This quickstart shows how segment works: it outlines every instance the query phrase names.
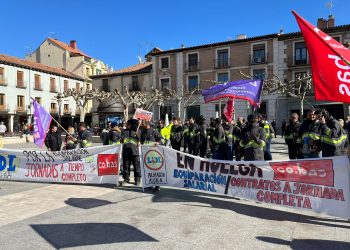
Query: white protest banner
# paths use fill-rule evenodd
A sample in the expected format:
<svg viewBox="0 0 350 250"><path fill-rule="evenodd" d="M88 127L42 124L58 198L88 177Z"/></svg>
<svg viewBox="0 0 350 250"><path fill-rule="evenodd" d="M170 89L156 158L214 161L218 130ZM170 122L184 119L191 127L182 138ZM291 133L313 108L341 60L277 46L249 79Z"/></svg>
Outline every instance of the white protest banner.
<svg viewBox="0 0 350 250"><path fill-rule="evenodd" d="M147 121L151 121L153 116L153 113L139 108L136 109L136 110L133 118L136 119Z"/></svg>
<svg viewBox="0 0 350 250"><path fill-rule="evenodd" d="M291 208L310 210L316 212L344 218L350 218L349 161L347 157L338 157L284 161L224 161L200 158L161 146L154 147L142 146L142 153L141 168L144 187L159 185L171 186L205 191L253 200Z"/></svg>
<svg viewBox="0 0 350 250"><path fill-rule="evenodd" d="M113 145L109 146L103 146L87 148L81 148L72 150L54 151L43 151L0 149L0 180L13 180L43 182L68 183L93 184L103 184L107 183L114 184L118 184L119 170L119 161L121 150L121 145Z"/></svg>

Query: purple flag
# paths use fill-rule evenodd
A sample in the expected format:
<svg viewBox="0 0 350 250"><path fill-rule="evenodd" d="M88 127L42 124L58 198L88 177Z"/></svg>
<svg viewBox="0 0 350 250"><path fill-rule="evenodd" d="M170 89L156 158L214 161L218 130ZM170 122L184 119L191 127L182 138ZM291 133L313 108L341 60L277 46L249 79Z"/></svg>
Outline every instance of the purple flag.
<svg viewBox="0 0 350 250"><path fill-rule="evenodd" d="M260 102L260 97L262 89L262 80L238 80L240 81L230 82L213 86L207 90L203 90L202 93L205 103L209 102L228 97L233 98L239 99L243 99L248 101L254 106L259 106Z"/></svg>
<svg viewBox="0 0 350 250"><path fill-rule="evenodd" d="M39 104L38 104L36 100L33 99L34 109L34 142L37 146L43 147L47 132L48 132L52 119L51 115Z"/></svg>

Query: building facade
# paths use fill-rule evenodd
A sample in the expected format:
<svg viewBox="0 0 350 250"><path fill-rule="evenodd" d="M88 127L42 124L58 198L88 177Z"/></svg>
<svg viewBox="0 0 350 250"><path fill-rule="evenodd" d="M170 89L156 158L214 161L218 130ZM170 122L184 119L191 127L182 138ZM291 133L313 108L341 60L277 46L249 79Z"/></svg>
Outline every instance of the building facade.
<svg viewBox="0 0 350 250"><path fill-rule="evenodd" d="M52 67L61 68L65 70L73 73L83 78L84 80L83 84L78 86L74 86L73 88L83 88L92 89L92 79L89 77L92 75L97 75L107 73L108 69L107 65L101 61L97 59L95 59L78 49L76 40L71 40L69 45L63 42L56 39L51 38L47 38L35 51L25 58L31 61L41 63ZM91 121L91 117L92 101L88 101L88 104L85 111L86 115L86 120L89 124Z"/></svg>
<svg viewBox="0 0 350 250"><path fill-rule="evenodd" d="M68 124L73 124L73 120L77 113L77 109L75 101L71 98L63 98L60 106L56 95L69 88L73 88L78 85L83 85L84 79L76 74L57 68L50 67L45 65L5 55L0 54L0 120L5 122L9 132L13 132L19 129L19 125L26 123L31 124L32 120L33 110L32 99L36 100L56 119L62 118L62 124L64 120Z"/></svg>
<svg viewBox="0 0 350 250"><path fill-rule="evenodd" d="M141 62L141 63L125 68L114 71L110 73L91 76L93 83L94 88L99 89L97 90L108 92L112 92L117 88L122 94L125 93L125 88L127 88L129 92L136 91L149 92L152 87L152 62ZM92 111L92 124L99 124L100 127L104 127L107 121L121 121L123 114L124 110L123 106L112 99L108 99L100 103L99 101L95 100ZM135 107L131 105L129 108L129 117L133 116L135 109Z"/></svg>

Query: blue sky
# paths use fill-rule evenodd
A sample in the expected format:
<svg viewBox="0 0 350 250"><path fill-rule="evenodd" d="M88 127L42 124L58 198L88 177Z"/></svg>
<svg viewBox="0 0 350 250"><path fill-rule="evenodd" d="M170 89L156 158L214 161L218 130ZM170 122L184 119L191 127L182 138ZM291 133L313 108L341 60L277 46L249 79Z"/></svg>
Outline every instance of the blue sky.
<svg viewBox="0 0 350 250"><path fill-rule="evenodd" d="M46 37L56 38L67 43L71 40L77 40L77 47L91 56L102 60L116 69L136 64L139 52L145 56L147 49L157 46L165 50L179 48L182 44L189 46L224 41L239 34L245 34L249 37L277 33L282 25L285 33L299 31L296 21L290 11L294 10L314 25L318 17L328 18L327 0L247 0L243 1L233 0L200 1L194 0L143 0L125 1L101 0L97 1L91 0L2 0L0 17L2 25L0 40L0 53L24 58L26 52L35 50ZM336 25L350 24L349 12L350 8L350 0L333 0L332 13L335 17Z"/></svg>

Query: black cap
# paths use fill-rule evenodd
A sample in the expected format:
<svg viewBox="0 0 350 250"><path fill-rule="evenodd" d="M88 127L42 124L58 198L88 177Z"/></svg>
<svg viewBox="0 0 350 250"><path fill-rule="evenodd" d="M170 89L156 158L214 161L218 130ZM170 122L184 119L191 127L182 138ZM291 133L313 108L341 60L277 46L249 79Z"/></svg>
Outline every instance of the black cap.
<svg viewBox="0 0 350 250"><path fill-rule="evenodd" d="M205 121L207 119L202 115L201 114L198 118L198 120Z"/></svg>
<svg viewBox="0 0 350 250"><path fill-rule="evenodd" d="M221 119L220 118L216 118L215 121L215 123L219 125L220 123L221 125Z"/></svg>

